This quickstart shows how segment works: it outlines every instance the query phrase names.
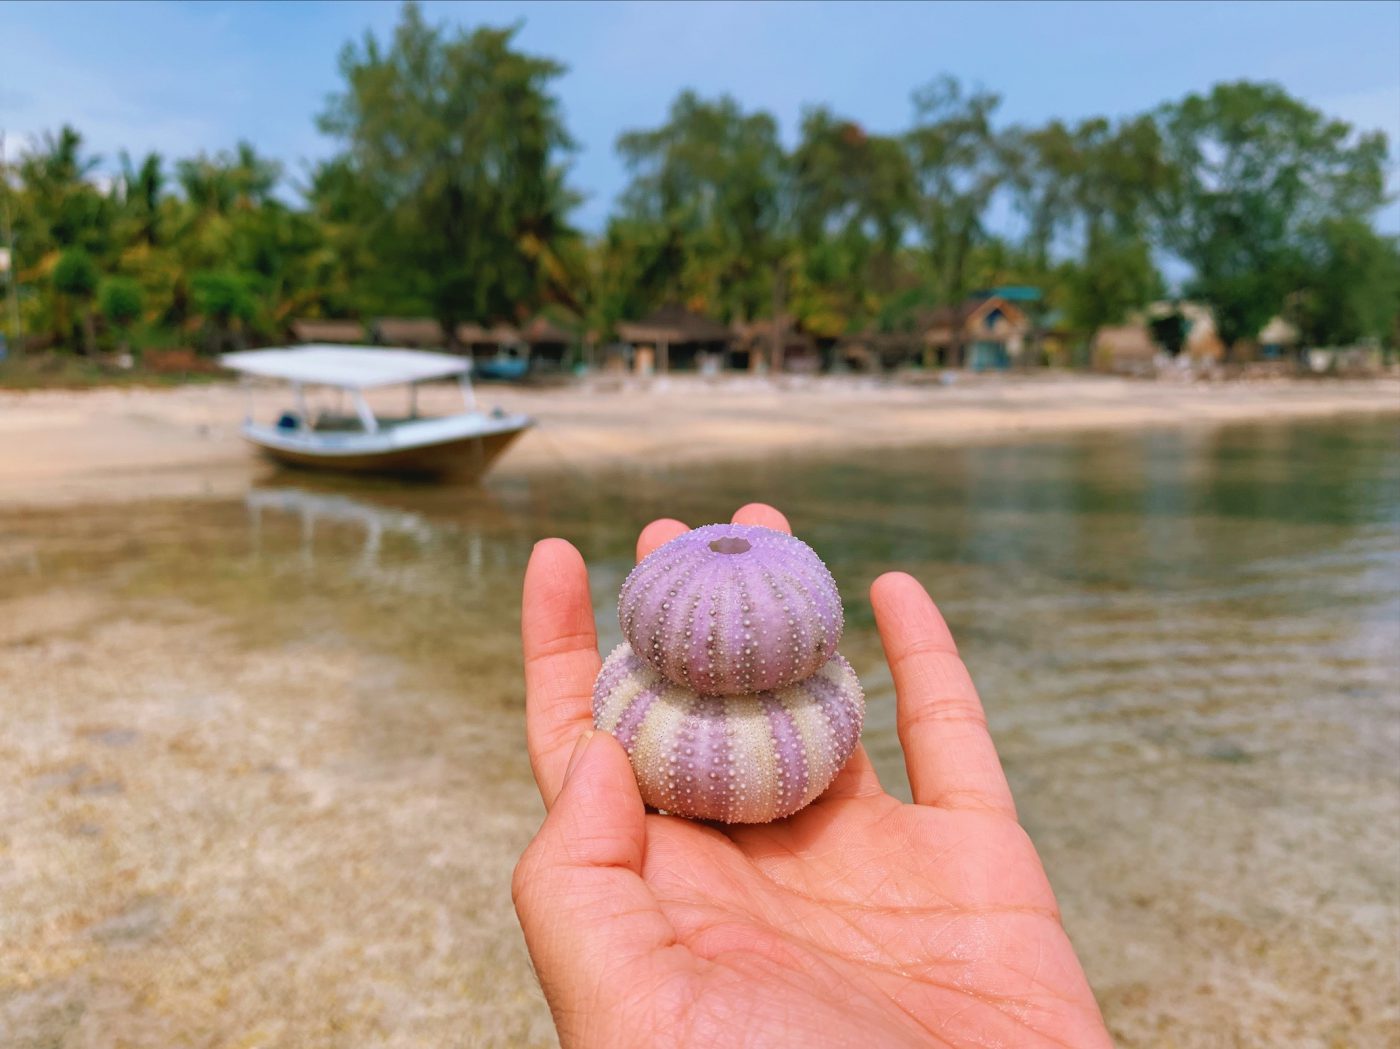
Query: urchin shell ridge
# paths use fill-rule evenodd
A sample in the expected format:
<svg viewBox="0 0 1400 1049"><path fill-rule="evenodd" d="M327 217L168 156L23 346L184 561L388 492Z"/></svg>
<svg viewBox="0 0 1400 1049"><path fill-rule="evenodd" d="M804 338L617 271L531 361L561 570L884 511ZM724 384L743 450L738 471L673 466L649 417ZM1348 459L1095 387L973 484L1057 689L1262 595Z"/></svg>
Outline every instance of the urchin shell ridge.
<svg viewBox="0 0 1400 1049"><path fill-rule="evenodd" d="M614 735L628 752L644 802L677 815L736 823L761 823L785 817L808 805L829 786L854 751L863 721L864 699L857 677L843 657L836 655L806 679L782 689L744 695L705 696L667 679L623 642L608 656L594 686L593 709L595 726Z"/></svg>
<svg viewBox="0 0 1400 1049"><path fill-rule="evenodd" d="M814 673L835 654L843 626L842 604L830 572L810 547L786 533L752 525L716 524L692 530L663 545L638 564L624 583L619 596L619 618L624 635L635 652L672 681L706 695L745 694L786 687Z"/></svg>

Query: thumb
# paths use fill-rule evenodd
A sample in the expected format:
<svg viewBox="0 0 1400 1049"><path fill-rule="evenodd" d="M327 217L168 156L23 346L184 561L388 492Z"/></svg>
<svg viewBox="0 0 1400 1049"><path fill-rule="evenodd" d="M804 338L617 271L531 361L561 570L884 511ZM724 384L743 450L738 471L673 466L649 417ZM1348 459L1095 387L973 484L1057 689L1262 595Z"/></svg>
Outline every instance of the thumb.
<svg viewBox="0 0 1400 1049"><path fill-rule="evenodd" d="M590 730L579 735L566 768L564 784L534 843L543 847L553 865L568 868L620 868L639 876L645 847L644 808L627 755L611 734Z"/></svg>
<svg viewBox="0 0 1400 1049"><path fill-rule="evenodd" d="M673 930L641 875L646 842L645 811L627 755L619 743L605 731L585 732L576 743L562 787L540 830L516 867L511 891L535 968L557 1021L607 1000L603 977L675 940Z"/></svg>

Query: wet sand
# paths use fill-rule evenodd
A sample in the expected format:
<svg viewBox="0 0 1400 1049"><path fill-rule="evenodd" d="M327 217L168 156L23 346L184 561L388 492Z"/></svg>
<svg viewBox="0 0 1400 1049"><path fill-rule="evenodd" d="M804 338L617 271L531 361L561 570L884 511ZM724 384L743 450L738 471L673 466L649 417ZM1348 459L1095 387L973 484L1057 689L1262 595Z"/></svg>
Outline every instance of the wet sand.
<svg viewBox="0 0 1400 1049"><path fill-rule="evenodd" d="M560 469L586 470L616 465L697 463L750 459L770 454L828 453L872 448L1003 440L1076 431L1326 417L1343 413L1400 411L1400 378L1350 381L1277 381L1195 384L1049 374L1029 377L961 377L952 385L888 383L849 377L783 380L673 378L646 383L600 380L555 390L489 386L480 389L481 402L534 415L539 425L511 449L495 470L508 475ZM261 465L237 433L248 399L235 384L161 389L0 392L0 503L25 504L236 494L258 475ZM419 401L425 412L458 410L455 388L426 388ZM275 389L257 395L257 409L267 417L284 405L285 394ZM390 390L373 398L375 405L402 412L402 392Z"/></svg>

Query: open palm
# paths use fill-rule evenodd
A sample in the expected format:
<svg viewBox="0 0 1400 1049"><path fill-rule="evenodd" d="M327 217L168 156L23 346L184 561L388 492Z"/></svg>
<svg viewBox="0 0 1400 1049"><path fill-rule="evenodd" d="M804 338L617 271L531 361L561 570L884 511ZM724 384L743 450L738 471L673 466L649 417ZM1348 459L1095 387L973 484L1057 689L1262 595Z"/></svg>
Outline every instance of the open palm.
<svg viewBox="0 0 1400 1049"><path fill-rule="evenodd" d="M917 582L905 575L889 574L876 581L870 594L898 695L898 722L915 804L905 805L883 791L862 747L824 796L799 814L774 824L722 828L645 811L622 746L605 733L591 733L591 690L600 662L585 566L577 551L559 539L538 544L526 574L523 619L530 757L549 815L515 871L514 897L530 951L564 1046L782 1046L791 1045L1106 1046L1108 1038L1033 846L1021 828L974 689L939 613ZM679 521L656 521L642 532L639 558L686 529ZM788 530L786 519L770 507L751 505L734 520Z"/></svg>

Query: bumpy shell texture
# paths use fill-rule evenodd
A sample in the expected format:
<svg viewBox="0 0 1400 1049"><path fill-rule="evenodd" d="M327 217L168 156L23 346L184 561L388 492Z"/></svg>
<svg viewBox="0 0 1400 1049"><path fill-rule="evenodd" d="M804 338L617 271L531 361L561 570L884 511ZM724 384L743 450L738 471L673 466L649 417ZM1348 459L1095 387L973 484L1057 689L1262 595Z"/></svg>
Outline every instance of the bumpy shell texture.
<svg viewBox="0 0 1400 1049"><path fill-rule="evenodd" d="M780 690L733 696L702 696L665 678L623 643L605 661L594 688L593 707L595 727L613 734L628 752L645 803L674 814L729 823L763 823L791 815L817 798L832 782L857 745L864 714L864 696L857 677L845 659L836 655L805 680Z"/></svg>
<svg viewBox="0 0 1400 1049"><path fill-rule="evenodd" d="M687 532L652 552L630 573L619 595L619 618L624 636L635 651L668 679L706 695L749 694L793 685L819 670L835 653L844 622L840 597L830 572L811 548L790 535L758 526L716 523Z"/></svg>

